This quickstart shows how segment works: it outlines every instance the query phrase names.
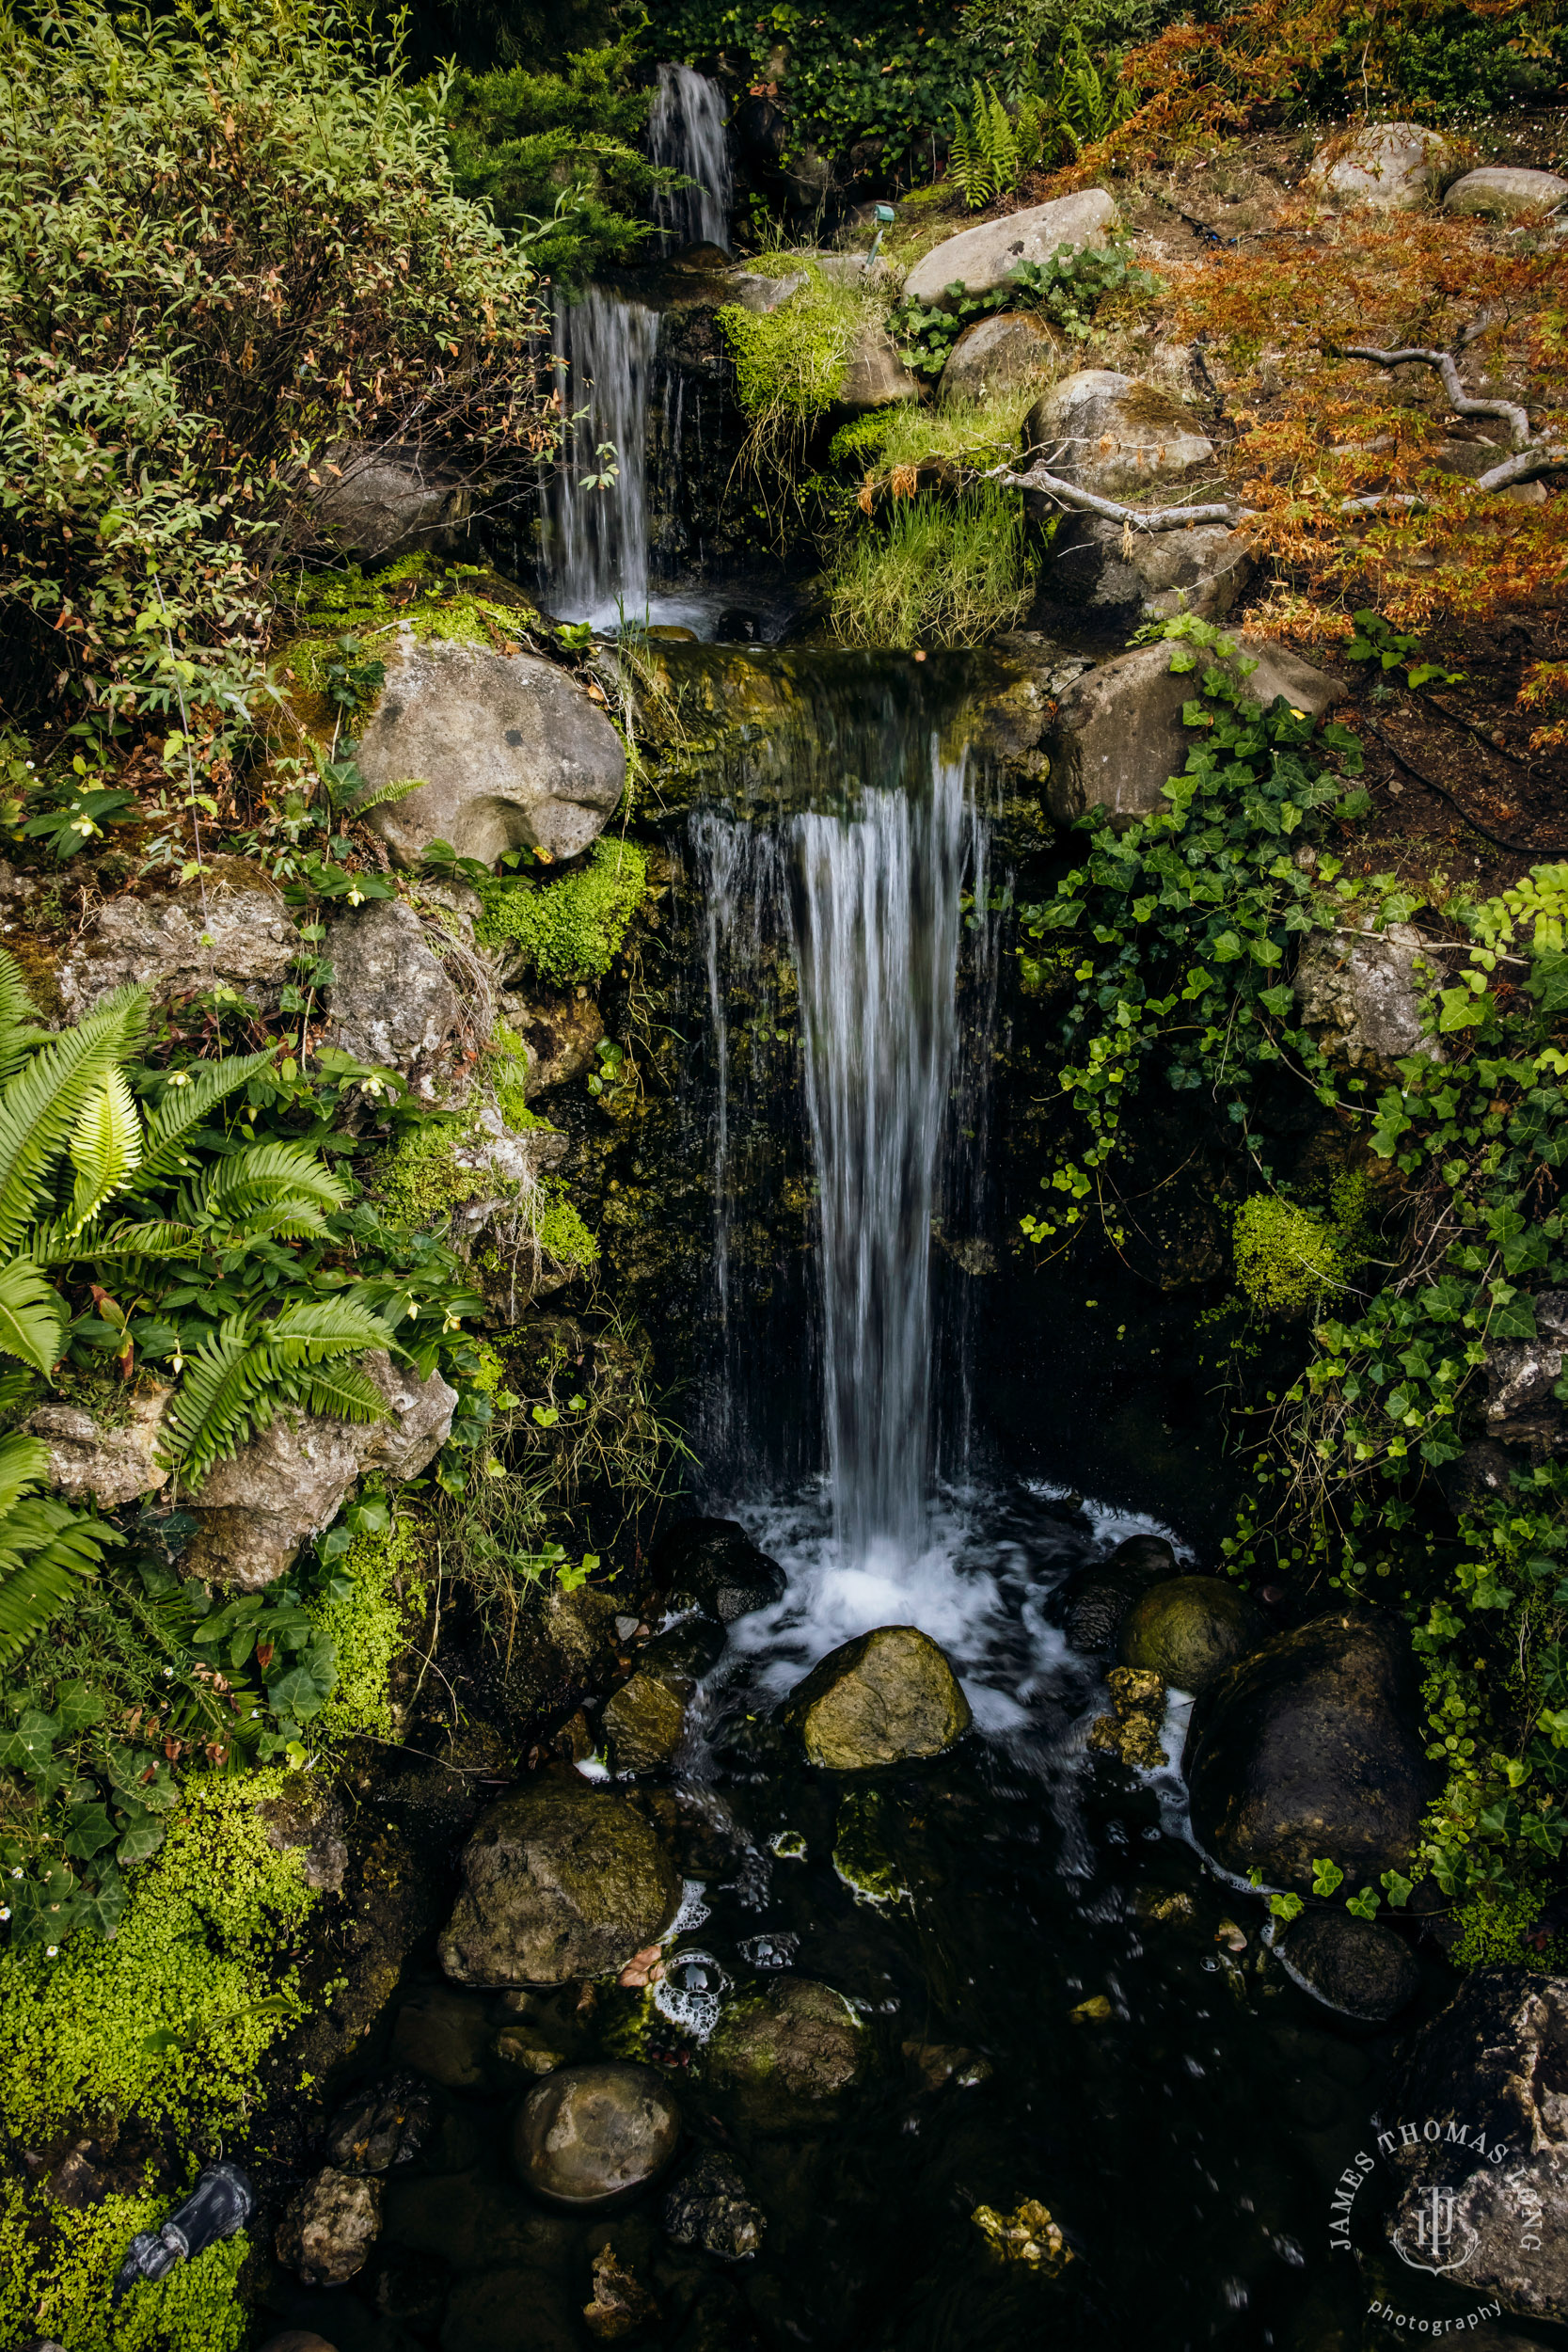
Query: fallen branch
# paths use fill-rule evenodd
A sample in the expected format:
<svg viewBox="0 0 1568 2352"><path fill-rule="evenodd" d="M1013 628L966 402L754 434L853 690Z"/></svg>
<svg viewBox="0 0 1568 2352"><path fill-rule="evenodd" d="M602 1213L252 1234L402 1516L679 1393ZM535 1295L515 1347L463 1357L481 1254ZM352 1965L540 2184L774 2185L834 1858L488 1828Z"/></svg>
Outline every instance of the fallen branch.
<svg viewBox="0 0 1568 2352"><path fill-rule="evenodd" d="M1430 367L1440 376L1451 408L1459 417L1500 419L1508 424L1513 454L1476 478L1474 487L1477 494L1492 494L1551 470L1568 468L1568 448L1534 438L1525 407L1508 401L1477 399L1465 392L1453 353L1422 346L1386 351L1368 346L1344 346L1336 356L1364 360L1388 370L1410 363ZM1341 514L1373 513L1389 506L1420 511L1427 501L1411 493L1379 493L1341 501ZM1474 323L1459 338L1459 348L1466 348L1486 328L1488 320Z"/></svg>
<svg viewBox="0 0 1568 2352"><path fill-rule="evenodd" d="M1117 524L1150 532L1218 523L1234 528L1239 521L1257 511L1225 503L1152 510L1139 509L1100 497L1037 466L1022 474L999 468L985 478L998 481L1002 486L1038 491L1067 507L1084 511Z"/></svg>
<svg viewBox="0 0 1568 2352"><path fill-rule="evenodd" d="M1529 449L1532 440L1527 410L1517 405L1501 401L1478 400L1466 394L1452 354L1425 347L1410 347L1393 351L1381 351L1370 347L1345 346L1342 357L1362 359L1387 369L1406 364L1420 364L1433 369L1440 375L1451 407L1462 417L1490 417L1502 419L1509 423L1513 448L1518 453Z"/></svg>

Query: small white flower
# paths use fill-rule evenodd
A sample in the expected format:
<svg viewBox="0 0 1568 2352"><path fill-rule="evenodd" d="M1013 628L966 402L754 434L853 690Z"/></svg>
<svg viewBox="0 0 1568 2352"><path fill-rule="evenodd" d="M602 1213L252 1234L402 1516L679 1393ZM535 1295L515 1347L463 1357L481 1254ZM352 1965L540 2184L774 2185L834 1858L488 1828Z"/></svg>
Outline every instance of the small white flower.
<svg viewBox="0 0 1568 2352"><path fill-rule="evenodd" d="M0 1907L0 1922L7 1922L12 1917L9 1906Z"/></svg>
<svg viewBox="0 0 1568 2352"><path fill-rule="evenodd" d="M10 1873L12 1879L19 1880L24 1876L24 1872L21 1867L14 1867Z"/></svg>
<svg viewBox="0 0 1568 2352"><path fill-rule="evenodd" d="M184 1367L184 1360L181 1353L177 1349L171 1360L172 1364L172 1369L177 1376L182 1374Z"/></svg>
<svg viewBox="0 0 1568 2352"><path fill-rule="evenodd" d="M261 1709L253 1708L250 1711L250 1719L255 1721L260 1715Z"/></svg>
<svg viewBox="0 0 1568 2352"><path fill-rule="evenodd" d="M57 1956L59 1947L56 1946L51 1946L46 1948L46 1957L53 1958Z"/></svg>
<svg viewBox="0 0 1568 2352"><path fill-rule="evenodd" d="M166 1678L172 1678L175 1670L169 1665L166 1665L162 1670L163 1676Z"/></svg>
<svg viewBox="0 0 1568 2352"><path fill-rule="evenodd" d="M182 1072L170 1073L167 1082L171 1087L183 1087L190 1083L189 1073Z"/></svg>
<svg viewBox="0 0 1568 2352"><path fill-rule="evenodd" d="M351 888L347 895L347 903L352 908L356 908L363 902L363 894L356 888Z"/></svg>

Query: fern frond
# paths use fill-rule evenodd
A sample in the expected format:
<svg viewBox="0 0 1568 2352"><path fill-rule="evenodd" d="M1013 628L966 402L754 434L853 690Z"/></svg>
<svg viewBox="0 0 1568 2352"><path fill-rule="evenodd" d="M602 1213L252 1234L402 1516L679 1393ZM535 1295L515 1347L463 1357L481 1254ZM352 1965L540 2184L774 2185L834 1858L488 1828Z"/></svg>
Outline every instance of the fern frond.
<svg viewBox="0 0 1568 2352"><path fill-rule="evenodd" d="M0 1251L15 1250L24 1236L51 1166L63 1150L83 1109L110 1070L127 1057L144 1024L146 991L119 990L82 1022L32 1056L0 1089Z"/></svg>
<svg viewBox="0 0 1568 2352"><path fill-rule="evenodd" d="M85 1236L77 1235L63 1219L35 1229L28 1247L31 1259L40 1266L68 1263L168 1259L199 1254L207 1238L192 1226L171 1220L150 1219L143 1221L122 1220Z"/></svg>
<svg viewBox="0 0 1568 2352"><path fill-rule="evenodd" d="M37 1025L37 1009L31 998L21 967L9 953L0 948L0 1081L9 1076L31 1050L47 1041L51 1033Z"/></svg>
<svg viewBox="0 0 1568 2352"><path fill-rule="evenodd" d="M78 1234L112 1195L121 1190L140 1161L142 1141L140 1117L127 1083L119 1069L110 1069L85 1105L71 1137L71 1156L77 1174L69 1218Z"/></svg>
<svg viewBox="0 0 1568 2352"><path fill-rule="evenodd" d="M71 1598L77 1580L96 1572L105 1548L124 1541L120 1533L94 1514L78 1512L66 1502L33 1497L14 1503L0 1521L0 1663L12 1658L30 1642Z"/></svg>
<svg viewBox="0 0 1568 2352"><path fill-rule="evenodd" d="M13 1258L0 1265L0 1353L14 1357L42 1374L51 1372L63 1348L66 1315L63 1303L30 1258Z"/></svg>
<svg viewBox="0 0 1568 2352"><path fill-rule="evenodd" d="M281 1349L283 1361L295 1362L312 1360L311 1351L332 1353L387 1347L391 1338L388 1327L376 1314L344 1297L300 1301L282 1310L266 1328L266 1343Z"/></svg>
<svg viewBox="0 0 1568 2352"><path fill-rule="evenodd" d="M331 1172L309 1147L296 1143L278 1142L252 1146L215 1163L182 1192L179 1207L182 1219L216 1232L242 1234L250 1217L280 1205L293 1211L321 1213L340 1207L350 1198L348 1187Z"/></svg>
<svg viewBox="0 0 1568 2352"><path fill-rule="evenodd" d="M135 1189L143 1191L151 1182L182 1172L182 1139L194 1128L203 1123L216 1104L272 1061L276 1048L256 1054L192 1067L184 1075L188 1082L181 1088L171 1087L159 1109L147 1121L146 1148Z"/></svg>
<svg viewBox="0 0 1568 2352"><path fill-rule="evenodd" d="M312 1366L298 1399L311 1414L359 1423L372 1423L391 1418L391 1408L367 1375L356 1364L344 1362Z"/></svg>
<svg viewBox="0 0 1568 2352"><path fill-rule="evenodd" d="M267 1419L256 1423L253 1411L259 1395L265 1391L270 1369L255 1346L245 1318L230 1317L188 1358L184 1376L166 1416L159 1459L181 1473L188 1486L195 1486L217 1460L229 1458Z"/></svg>
<svg viewBox="0 0 1568 2352"><path fill-rule="evenodd" d="M7 1517L25 1492L40 1483L47 1474L51 1458L49 1449L42 1441L13 1433L0 1439L0 1532Z"/></svg>
<svg viewBox="0 0 1568 2352"><path fill-rule="evenodd" d="M382 787L366 792L358 798L332 793L334 806L356 818L378 806L397 803L428 787L428 780L416 776L392 780Z"/></svg>

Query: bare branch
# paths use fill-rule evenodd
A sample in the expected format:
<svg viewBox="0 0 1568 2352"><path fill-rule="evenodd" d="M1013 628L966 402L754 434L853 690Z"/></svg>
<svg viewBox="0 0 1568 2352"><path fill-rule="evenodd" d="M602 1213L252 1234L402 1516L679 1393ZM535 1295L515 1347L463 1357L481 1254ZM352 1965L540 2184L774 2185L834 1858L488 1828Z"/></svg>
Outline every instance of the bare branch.
<svg viewBox="0 0 1568 2352"><path fill-rule="evenodd" d="M1346 346L1342 357L1365 360L1387 369L1406 364L1420 364L1433 369L1440 376L1453 411L1463 417L1495 417L1508 422L1513 450L1523 452L1530 445L1531 434L1527 410L1513 403L1474 399L1465 392L1452 354L1428 348L1411 347L1386 352L1369 347Z"/></svg>
<svg viewBox="0 0 1568 2352"><path fill-rule="evenodd" d="M1002 486L1035 490L1053 499L1059 503L1148 533L1209 524L1222 524L1234 528L1240 520L1257 511L1222 503L1152 510L1135 508L1100 497L1037 465L1022 474L998 468L985 478L998 481Z"/></svg>

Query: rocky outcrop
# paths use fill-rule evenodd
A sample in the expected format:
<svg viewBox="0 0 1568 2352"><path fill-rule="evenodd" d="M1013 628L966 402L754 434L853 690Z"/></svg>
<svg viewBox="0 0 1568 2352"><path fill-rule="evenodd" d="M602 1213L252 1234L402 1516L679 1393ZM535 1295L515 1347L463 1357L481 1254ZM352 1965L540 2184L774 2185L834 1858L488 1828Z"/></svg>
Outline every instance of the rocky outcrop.
<svg viewBox="0 0 1568 2352"><path fill-rule="evenodd" d="M1501 218L1552 214L1568 202L1568 180L1549 171L1505 166L1482 167L1465 174L1450 185L1444 199L1444 210L1452 214Z"/></svg>
<svg viewBox="0 0 1568 2352"><path fill-rule="evenodd" d="M501 1016L527 1047L524 1096L530 1101L572 1080L593 1066L596 1046L606 1034L601 1009L585 988L561 993L507 989L501 999Z"/></svg>
<svg viewBox="0 0 1568 2352"><path fill-rule="evenodd" d="M48 1485L75 1503L91 1499L103 1510L115 1509L142 1495L159 1491L166 1483L170 1472L156 1460L166 1406L171 1391L166 1386L152 1384L138 1388L127 1401L125 1420L108 1423L74 1406L50 1405L38 1408L24 1425L24 1434L41 1440L49 1447Z"/></svg>
<svg viewBox="0 0 1568 2352"><path fill-rule="evenodd" d="M680 1885L673 1866L642 1814L615 1792L592 1787L575 1775L543 1777L499 1801L481 1820L463 1853L464 1886L437 1947L446 1975L462 1984L496 1987L552 1983L615 1971L668 1927L678 1903Z"/></svg>
<svg viewBox="0 0 1568 2352"><path fill-rule="evenodd" d="M786 1721L799 1732L808 1761L828 1770L851 1772L945 1753L969 1728L973 1718L969 1705L942 1648L914 1627L895 1626L878 1629L830 1652L790 1693L783 1710Z"/></svg>
<svg viewBox="0 0 1568 2352"><path fill-rule="evenodd" d="M1420 1726L1415 1665L1402 1625L1333 1613L1275 1637L1215 1677L1196 1700L1183 1756L1194 1833L1201 1848L1237 1877L1259 1869L1266 1885L1310 1890L1315 1858L1332 1857L1356 1887L1407 1863L1430 1796L1431 1775Z"/></svg>
<svg viewBox="0 0 1568 2352"><path fill-rule="evenodd" d="M1054 365L1061 347L1042 320L1033 312L1016 310L975 321L961 333L952 346L940 378L939 394L942 402L977 401L1012 391L1037 380Z"/></svg>
<svg viewBox="0 0 1568 2352"><path fill-rule="evenodd" d="M1188 1575L1157 1583L1132 1604L1119 1629L1122 1664L1157 1674L1164 1682L1189 1692L1201 1692L1222 1671L1257 1644L1262 1625L1257 1611L1235 1585L1221 1578Z"/></svg>
<svg viewBox="0 0 1568 2352"><path fill-rule="evenodd" d="M380 2181L326 2168L294 2197L277 2228L276 2241L278 2259L309 2286L337 2286L360 2273L380 2229Z"/></svg>
<svg viewBox="0 0 1568 2352"><path fill-rule="evenodd" d="M870 2061L865 2028L843 1995L825 1984L789 1975L726 2007L707 2044L705 2074L708 2088L732 2105L740 2122L758 2131L789 2130L824 2116L864 2074Z"/></svg>
<svg viewBox="0 0 1568 2352"><path fill-rule="evenodd" d="M676 1524L657 1544L650 1560L650 1573L671 1611L697 1608L724 1624L777 1602L784 1595L786 1581L784 1570L752 1541L740 1522L696 1517Z"/></svg>
<svg viewBox="0 0 1568 2352"><path fill-rule="evenodd" d="M58 984L64 1014L78 1022L113 990L131 984L150 988L154 1004L174 1003L225 984L257 1011L275 1011L300 944L281 893L262 867L242 858L214 859L199 879L164 895L116 898L103 904L59 966Z"/></svg>
<svg viewBox="0 0 1568 2352"><path fill-rule="evenodd" d="M903 296L929 305L940 303L948 286L959 282L973 294L1005 286L1021 260L1043 264L1064 244L1075 250L1105 244L1118 218L1115 200L1104 189L1088 189L966 230L938 245L914 265L904 278Z"/></svg>
<svg viewBox="0 0 1568 2352"><path fill-rule="evenodd" d="M390 446L380 450L342 452L325 470L330 476L310 509L310 522L323 542L347 562L368 565L420 552L457 556L468 548L472 493L467 484L417 449Z"/></svg>
<svg viewBox="0 0 1568 2352"><path fill-rule="evenodd" d="M1494 1342L1488 1346L1486 1361L1488 1379L1487 1429L1493 1439L1531 1444L1533 1448L1558 1452L1568 1442L1568 1418L1556 1393L1568 1356L1568 1291L1553 1290L1535 1294L1531 1300L1536 1325L1535 1339Z"/></svg>
<svg viewBox="0 0 1568 2352"><path fill-rule="evenodd" d="M1338 1910L1310 1911L1291 1926L1277 1952L1291 1979L1326 2007L1364 2023L1385 2024L1409 2006L1419 1987L1419 1968L1406 1942L1390 1929Z"/></svg>
<svg viewBox="0 0 1568 2352"><path fill-rule="evenodd" d="M1342 930L1313 934L1301 955L1293 980L1300 1020L1327 1056L1351 1070L1389 1077L1398 1059L1419 1052L1435 1060L1444 1058L1438 1040L1424 1031L1421 997L1441 982L1442 969L1420 931L1411 924L1390 924L1385 931Z"/></svg>
<svg viewBox="0 0 1568 2352"><path fill-rule="evenodd" d="M1199 737L1182 724L1182 709L1192 694L1192 675L1170 672L1170 646L1161 644L1133 649L1091 668L1062 694L1049 746L1052 769L1046 800L1056 823L1069 824L1089 806L1101 806L1124 822L1169 806L1162 795L1167 779L1184 772L1188 753ZM1345 692L1342 685L1278 646L1242 638L1237 644L1259 664L1244 681L1247 695L1267 708L1277 695L1316 718Z"/></svg>
<svg viewBox="0 0 1568 2352"><path fill-rule="evenodd" d="M1109 369L1089 369L1074 372L1051 388L1030 412L1023 429L1024 456L1082 488L1107 499L1126 501L1212 468L1214 449L1181 405L1161 388Z"/></svg>
<svg viewBox="0 0 1568 2352"><path fill-rule="evenodd" d="M555 861L581 853L597 837L620 798L626 772L625 745L603 709L563 669L531 656L448 640L420 643L404 629L385 656L388 676L360 738L357 765L374 791L420 778L419 787L367 811L366 821L383 836L396 863L414 867L433 840L444 839L460 854L490 866L508 850L535 848Z"/></svg>
<svg viewBox="0 0 1568 2352"><path fill-rule="evenodd" d="M1477 1969L1449 2003L1416 2038L1387 2111L1416 2128L1412 2143L1400 2139L1387 2157L1405 2186L1388 2228L1392 2244L1418 2256L1424 2238L1418 2223L1434 2185L1453 2194L1451 2255L1463 2258L1455 2276L1477 2296L1496 2296L1511 2313L1543 2322L1568 2319L1568 1979L1506 1964Z"/></svg>
<svg viewBox="0 0 1568 2352"><path fill-rule="evenodd" d="M1437 194L1446 171L1452 168L1455 152L1440 135L1421 125L1405 121L1365 126L1350 136L1329 139L1309 167L1305 183L1310 191L1352 206L1386 211L1417 209Z"/></svg>
<svg viewBox="0 0 1568 2352"><path fill-rule="evenodd" d="M387 1419L367 1425L286 1411L208 1474L193 1499L180 1498L199 1522L186 1556L186 1572L245 1591L261 1589L286 1571L302 1541L330 1525L359 1478L371 1470L394 1482L415 1477L429 1465L450 1433L457 1394L436 1373L421 1379L378 1350L365 1357L362 1366L388 1404Z"/></svg>
<svg viewBox="0 0 1568 2352"><path fill-rule="evenodd" d="M370 1065L393 1071L426 1099L450 1096L457 1071L464 1020L458 993L416 908L397 899L384 899L338 913L327 922L325 952L333 968L323 1041Z"/></svg>
<svg viewBox="0 0 1568 2352"><path fill-rule="evenodd" d="M673 2157L680 2137L680 2110L660 2075L649 2066L616 2061L562 2068L538 2083L524 2100L513 2128L513 2154L517 2172L534 2193L555 2204L576 2211L590 2211L627 2196L655 2180Z"/></svg>
<svg viewBox="0 0 1568 2352"><path fill-rule="evenodd" d="M1142 623L1189 612L1210 622L1222 622L1235 608L1256 572L1256 558L1242 533L1219 523L1155 532L1133 531L1091 514L1062 514L1040 576L1037 618L1042 627L1069 612L1082 628L1123 639Z"/></svg>
<svg viewBox="0 0 1568 2352"><path fill-rule="evenodd" d="M739 2261L758 2251L766 2224L762 2212L750 2197L739 2169L729 2157L711 2150L704 2153L687 2169L664 2201L663 2223L666 2233L679 2246L697 2246L721 2261Z"/></svg>

